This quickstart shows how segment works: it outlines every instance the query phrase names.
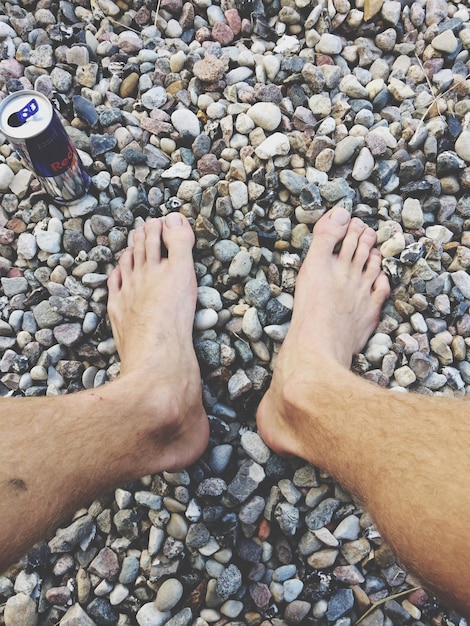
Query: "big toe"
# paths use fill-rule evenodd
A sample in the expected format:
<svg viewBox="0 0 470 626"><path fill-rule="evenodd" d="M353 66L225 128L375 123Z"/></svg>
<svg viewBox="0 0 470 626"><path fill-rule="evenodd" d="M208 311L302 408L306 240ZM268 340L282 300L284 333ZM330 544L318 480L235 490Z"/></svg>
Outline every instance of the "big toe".
<svg viewBox="0 0 470 626"><path fill-rule="evenodd" d="M186 263L192 262L192 250L195 239L193 231L189 222L186 217L176 212L174 212L167 215L163 220L163 229L162 233L163 241L168 251L168 258L172 264L179 261Z"/></svg>
<svg viewBox="0 0 470 626"><path fill-rule="evenodd" d="M320 248L325 252L332 254L337 246L344 238L347 232L351 217L349 212L345 209L341 207L337 207L324 214L316 224L314 228L312 246L315 249Z"/></svg>

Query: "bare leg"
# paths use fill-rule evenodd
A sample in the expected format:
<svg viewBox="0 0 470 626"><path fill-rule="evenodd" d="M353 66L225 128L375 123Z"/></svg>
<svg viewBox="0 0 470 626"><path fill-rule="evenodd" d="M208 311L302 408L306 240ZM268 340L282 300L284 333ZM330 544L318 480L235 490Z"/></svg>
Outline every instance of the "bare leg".
<svg viewBox="0 0 470 626"><path fill-rule="evenodd" d="M389 392L360 378L349 371L353 354L361 349L376 326L382 304L389 292L388 282L381 270L373 232L356 219L350 221L346 211L338 209L323 216L316 226L311 248L299 274L291 327L277 359L272 384L258 411L258 427L266 442L279 453L299 455L329 472L364 501L388 541L405 565L419 575L425 584L464 613L470 611L468 554L470 550L468 484L470 480L470 409L467 401ZM339 243L341 247L338 255L334 252Z"/></svg>
<svg viewBox="0 0 470 626"><path fill-rule="evenodd" d="M200 374L192 344L192 327L196 301L196 283L192 258L193 234L189 223L177 213L165 220L152 220L135 233L133 250L125 251L109 279L109 314L121 360L121 376L115 381L97 389L58 397L15 399L3 399L0 405L2 436L0 440L0 570L7 566L74 510L105 490L147 474L165 469L176 470L191 464L202 454L208 442L208 424L201 400ZM168 251L168 258L161 258L162 239Z"/></svg>

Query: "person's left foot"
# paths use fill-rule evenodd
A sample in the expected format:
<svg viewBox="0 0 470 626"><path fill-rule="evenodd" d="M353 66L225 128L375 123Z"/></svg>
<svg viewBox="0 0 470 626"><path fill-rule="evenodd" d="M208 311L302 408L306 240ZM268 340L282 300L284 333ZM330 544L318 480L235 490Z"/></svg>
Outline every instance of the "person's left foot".
<svg viewBox="0 0 470 626"><path fill-rule="evenodd" d="M207 417L202 404L200 373L192 342L192 331L196 302L197 288L192 255L194 235L189 223L180 213L173 213L162 219L153 219L134 232L133 247L124 251L117 266L108 279L108 312L118 352L121 359L121 376L111 385L126 385L129 401L135 408L135 434L141 436L140 446L148 449L148 459L142 454L144 473L183 468L195 461L203 453L208 441L209 431ZM167 251L167 256L163 256L163 246Z"/></svg>

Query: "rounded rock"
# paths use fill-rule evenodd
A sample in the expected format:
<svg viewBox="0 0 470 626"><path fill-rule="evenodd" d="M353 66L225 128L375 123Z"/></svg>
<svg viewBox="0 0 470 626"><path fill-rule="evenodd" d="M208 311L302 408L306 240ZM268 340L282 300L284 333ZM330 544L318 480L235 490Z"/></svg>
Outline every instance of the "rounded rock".
<svg viewBox="0 0 470 626"><path fill-rule="evenodd" d="M281 111L277 105L269 102L257 102L247 111L247 115L255 122L255 124L264 130L273 131L278 127L281 121Z"/></svg>
<svg viewBox="0 0 470 626"><path fill-rule="evenodd" d="M170 578L164 582L158 590L157 595L155 600L155 604L158 610L163 612L172 610L180 600L183 594L183 586L180 581L174 578Z"/></svg>
<svg viewBox="0 0 470 626"><path fill-rule="evenodd" d="M36 603L27 595L23 593L19 593L7 599L4 610L4 616L5 626L36 626L38 622L38 614L36 610Z"/></svg>

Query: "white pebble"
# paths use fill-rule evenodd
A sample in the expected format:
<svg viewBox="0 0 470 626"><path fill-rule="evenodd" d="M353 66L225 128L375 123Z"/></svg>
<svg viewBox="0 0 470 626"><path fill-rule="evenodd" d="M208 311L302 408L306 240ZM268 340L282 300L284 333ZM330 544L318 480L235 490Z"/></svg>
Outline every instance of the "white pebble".
<svg viewBox="0 0 470 626"><path fill-rule="evenodd" d="M169 611L163 612L159 611L156 606L154 602L150 602L143 605L137 613L136 616L137 623L141 626L163 626L168 620L171 616L171 613Z"/></svg>
<svg viewBox="0 0 470 626"><path fill-rule="evenodd" d="M195 315L194 326L195 330L207 330L214 327L218 321L218 317L217 312L213 309L202 309L197 311Z"/></svg>
<svg viewBox="0 0 470 626"><path fill-rule="evenodd" d="M247 115L260 127L268 131L273 131L278 127L281 121L281 111L277 105L269 102L257 102L247 111Z"/></svg>
<svg viewBox="0 0 470 626"><path fill-rule="evenodd" d="M284 341L290 326L290 322L285 322L284 324L278 325L269 325L264 327L264 331L269 337L275 341L280 342Z"/></svg>
<svg viewBox="0 0 470 626"><path fill-rule="evenodd" d="M290 145L288 137L282 133L276 132L263 141L255 150L256 155L261 159L268 159L278 155L287 155L290 150Z"/></svg>

